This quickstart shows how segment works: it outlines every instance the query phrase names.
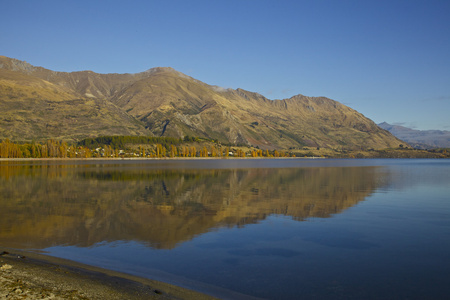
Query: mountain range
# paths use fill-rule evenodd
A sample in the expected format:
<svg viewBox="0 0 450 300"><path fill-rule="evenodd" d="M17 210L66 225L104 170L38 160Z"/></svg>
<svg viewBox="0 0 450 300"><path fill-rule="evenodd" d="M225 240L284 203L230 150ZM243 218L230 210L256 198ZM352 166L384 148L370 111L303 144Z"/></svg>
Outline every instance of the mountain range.
<svg viewBox="0 0 450 300"><path fill-rule="evenodd" d="M223 143L249 145L266 149L312 147L321 147L355 149L367 148L380 149L406 144L358 112L336 101L323 97L311 97L300 95L281 100L270 100L259 94L241 89L227 89L204 83L170 68L157 67L136 74L100 74L90 71L70 72L58 72L35 66L16 59L0 56L0 139L7 138L18 141L44 140L49 138L71 141L104 135L137 135L181 137L192 136L216 140Z"/></svg>
<svg viewBox="0 0 450 300"><path fill-rule="evenodd" d="M402 126L398 125L394 125L385 122L378 124L378 126L390 132L395 136L404 141L408 143L413 147L419 149L444 148L450 148L450 131L436 130L417 130Z"/></svg>

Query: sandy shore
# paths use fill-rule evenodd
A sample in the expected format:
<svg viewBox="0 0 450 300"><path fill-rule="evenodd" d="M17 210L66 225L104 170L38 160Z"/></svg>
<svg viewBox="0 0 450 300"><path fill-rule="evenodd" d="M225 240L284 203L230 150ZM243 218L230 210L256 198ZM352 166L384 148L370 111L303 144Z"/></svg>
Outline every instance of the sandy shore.
<svg viewBox="0 0 450 300"><path fill-rule="evenodd" d="M33 253L26 253L16 250L6 250L0 249L0 299L216 299L210 296L168 284L156 281L80 264L70 261Z"/></svg>

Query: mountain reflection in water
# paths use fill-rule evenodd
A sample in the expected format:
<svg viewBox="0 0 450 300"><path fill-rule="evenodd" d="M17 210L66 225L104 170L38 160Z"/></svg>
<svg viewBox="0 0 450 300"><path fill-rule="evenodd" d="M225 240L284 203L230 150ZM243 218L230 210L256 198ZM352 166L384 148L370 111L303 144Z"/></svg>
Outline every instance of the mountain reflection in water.
<svg viewBox="0 0 450 300"><path fill-rule="evenodd" d="M225 169L173 169L129 168L118 166L55 164L41 165L19 164L10 165L2 163L0 169L0 244L6 247L39 249L57 245L74 245L86 247L105 241L138 241L153 248L169 249L198 235L219 227L242 226L260 221L272 214L282 214L299 221L309 218L326 218L356 204L364 199L383 184L376 167L344 167Z"/></svg>

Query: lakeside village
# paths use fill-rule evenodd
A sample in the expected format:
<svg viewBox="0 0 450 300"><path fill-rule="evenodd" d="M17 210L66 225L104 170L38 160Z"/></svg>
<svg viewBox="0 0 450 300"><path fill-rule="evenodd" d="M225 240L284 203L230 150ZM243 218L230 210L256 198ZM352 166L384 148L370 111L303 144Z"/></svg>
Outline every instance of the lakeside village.
<svg viewBox="0 0 450 300"><path fill-rule="evenodd" d="M384 149L380 150L368 149L337 149L314 147L291 148L287 150L265 150L244 145L225 145L215 140L210 140L187 136L183 139L170 137L120 136L105 136L96 138L88 138L72 144L62 141L58 141L51 139L44 142L12 142L7 139L0 141L0 158L76 158L80 159L91 158L203 158L211 157L216 158L267 158L300 157L343 158L450 158L450 149L442 148L438 149L420 150L401 146L395 149Z"/></svg>

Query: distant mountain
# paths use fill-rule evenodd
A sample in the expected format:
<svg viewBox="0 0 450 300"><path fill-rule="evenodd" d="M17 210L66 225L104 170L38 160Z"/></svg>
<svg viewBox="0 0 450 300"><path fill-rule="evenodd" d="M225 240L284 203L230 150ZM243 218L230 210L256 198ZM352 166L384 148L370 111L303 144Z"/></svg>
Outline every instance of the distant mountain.
<svg viewBox="0 0 450 300"><path fill-rule="evenodd" d="M356 111L336 101L323 97L310 97L299 95L283 100L270 100L259 94L240 89L226 89L204 83L170 68L155 68L137 74L99 74L91 71L73 72L56 72L18 60L0 56L0 138L23 140L53 138L73 140L100 135L148 135L182 137L188 135L218 140L222 142L251 145L266 149L312 146L317 147L337 147L349 149L398 147L402 142Z"/></svg>
<svg viewBox="0 0 450 300"><path fill-rule="evenodd" d="M434 130L416 130L409 128L397 125L392 125L385 122L378 124L378 126L390 132L395 136L404 141L408 143L412 146L419 149L442 148L446 148L450 147L450 131Z"/></svg>

